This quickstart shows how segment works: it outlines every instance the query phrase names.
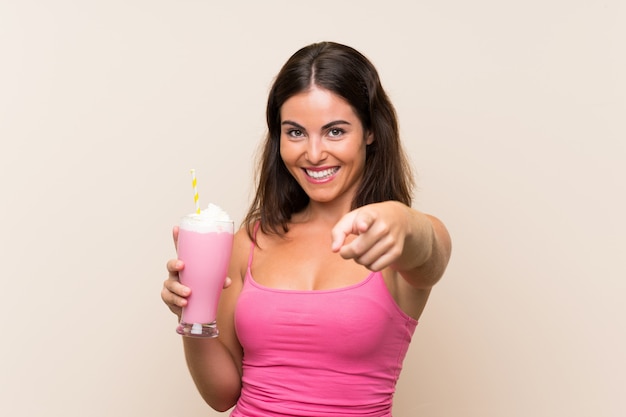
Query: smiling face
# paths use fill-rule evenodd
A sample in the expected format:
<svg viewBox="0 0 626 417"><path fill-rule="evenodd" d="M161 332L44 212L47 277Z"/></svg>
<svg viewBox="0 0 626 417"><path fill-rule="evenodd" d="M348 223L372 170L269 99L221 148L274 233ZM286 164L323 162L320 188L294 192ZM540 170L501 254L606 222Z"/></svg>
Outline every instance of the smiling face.
<svg viewBox="0 0 626 417"><path fill-rule="evenodd" d="M280 144L281 157L289 171L310 198L311 202L345 204L349 207L362 178L366 156L366 146L374 141L372 135L364 131L361 122L348 102L339 96L327 90L312 86L309 90L295 95L286 100L280 110L281 129Z"/></svg>

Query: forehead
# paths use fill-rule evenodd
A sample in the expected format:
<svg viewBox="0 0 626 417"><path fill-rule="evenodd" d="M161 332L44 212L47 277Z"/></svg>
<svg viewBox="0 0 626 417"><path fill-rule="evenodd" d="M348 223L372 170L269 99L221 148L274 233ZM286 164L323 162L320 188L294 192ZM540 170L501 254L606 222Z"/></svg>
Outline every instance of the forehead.
<svg viewBox="0 0 626 417"><path fill-rule="evenodd" d="M353 119L357 118L356 114L353 108L344 98L329 90L313 86L312 88L292 96L283 103L280 110L281 120L302 119L329 119L348 118Z"/></svg>

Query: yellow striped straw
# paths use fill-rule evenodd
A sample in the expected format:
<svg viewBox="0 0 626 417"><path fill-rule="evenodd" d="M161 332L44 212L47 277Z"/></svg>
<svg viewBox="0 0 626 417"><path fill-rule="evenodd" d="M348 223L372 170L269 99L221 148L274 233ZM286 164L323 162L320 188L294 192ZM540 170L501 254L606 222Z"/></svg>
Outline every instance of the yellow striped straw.
<svg viewBox="0 0 626 417"><path fill-rule="evenodd" d="M192 179L192 185L194 193L194 201L196 209L196 213L199 214L201 213L199 202L199 198L197 188L197 182L195 173L195 169L191 169Z"/></svg>

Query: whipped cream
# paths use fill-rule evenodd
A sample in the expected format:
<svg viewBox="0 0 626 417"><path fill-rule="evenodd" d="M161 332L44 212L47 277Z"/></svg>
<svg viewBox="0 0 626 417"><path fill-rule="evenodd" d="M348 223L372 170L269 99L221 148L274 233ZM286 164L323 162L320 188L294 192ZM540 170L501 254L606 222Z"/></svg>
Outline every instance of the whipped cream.
<svg viewBox="0 0 626 417"><path fill-rule="evenodd" d="M183 217L180 223L180 228L187 230L191 230L202 233L219 232L227 232L232 233L232 220L228 213L220 207L209 202L209 205L199 213L194 212Z"/></svg>

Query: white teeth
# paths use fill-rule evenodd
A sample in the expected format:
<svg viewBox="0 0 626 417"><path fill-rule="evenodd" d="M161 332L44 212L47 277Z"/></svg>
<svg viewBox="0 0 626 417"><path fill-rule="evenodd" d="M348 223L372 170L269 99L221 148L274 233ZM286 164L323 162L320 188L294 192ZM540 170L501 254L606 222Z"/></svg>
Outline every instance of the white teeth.
<svg viewBox="0 0 626 417"><path fill-rule="evenodd" d="M327 170L318 171L306 170L307 175L308 175L313 178L318 179L322 179L330 176L337 172L338 168L339 167L334 167L336 168L325 169Z"/></svg>

